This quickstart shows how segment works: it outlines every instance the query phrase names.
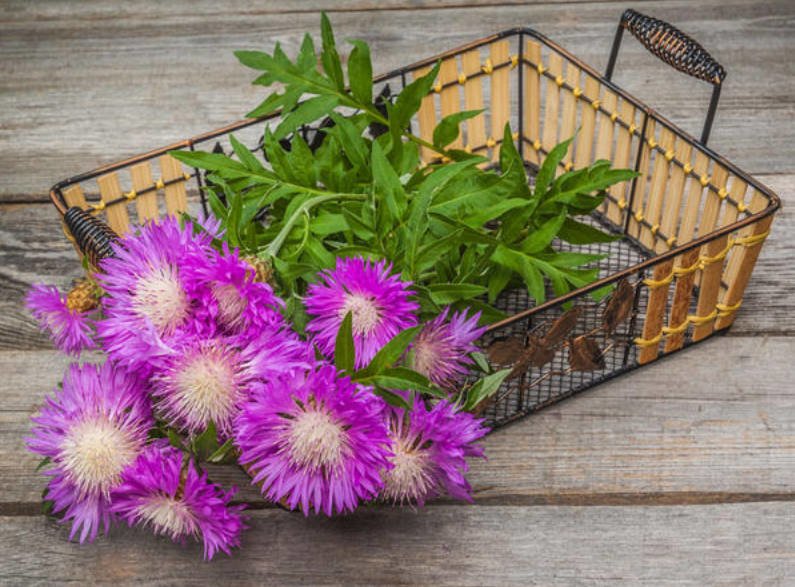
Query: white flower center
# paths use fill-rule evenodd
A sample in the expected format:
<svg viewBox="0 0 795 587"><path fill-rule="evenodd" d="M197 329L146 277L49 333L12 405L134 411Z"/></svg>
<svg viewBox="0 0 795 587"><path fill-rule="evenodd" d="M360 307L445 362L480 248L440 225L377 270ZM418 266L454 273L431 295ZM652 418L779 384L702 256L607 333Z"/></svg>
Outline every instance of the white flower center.
<svg viewBox="0 0 795 587"><path fill-rule="evenodd" d="M188 313L188 300L179 280L175 269L169 266L164 266L155 269L146 276L141 278L136 285L132 303L134 310L139 314L149 319L161 335L169 334L184 321Z"/></svg>
<svg viewBox="0 0 795 587"><path fill-rule="evenodd" d="M326 468L332 468L340 462L347 447L347 440L346 433L340 425L332 420L328 414L322 411L313 410L303 412L295 419L289 433L289 443L292 459L298 466L311 469Z"/></svg>
<svg viewBox="0 0 795 587"><path fill-rule="evenodd" d="M432 489L434 485L430 470L431 463L426 450L410 446L402 439L397 439L393 448L394 454L390 459L394 468L383 472L384 485L383 494L386 498L398 503L413 501L426 496Z"/></svg>
<svg viewBox="0 0 795 587"><path fill-rule="evenodd" d="M413 343L412 350L412 368L426 377L430 377L434 367L439 360L439 355L436 351L432 342L420 338Z"/></svg>
<svg viewBox="0 0 795 587"><path fill-rule="evenodd" d="M104 417L78 423L68 431L61 449L61 456L64 468L70 477L77 485L81 493L97 491L106 493L120 481L120 476L125 467L131 463L137 455L137 446L129 434Z"/></svg>
<svg viewBox="0 0 795 587"><path fill-rule="evenodd" d="M218 423L226 421L233 412L238 396L238 388L235 376L234 362L222 350L210 348L204 350L185 363L175 375L175 399L183 413L193 422L207 424L212 421Z"/></svg>
<svg viewBox="0 0 795 587"><path fill-rule="evenodd" d="M248 303L247 299L241 296L236 286L232 284L221 284L213 286L213 293L218 303L219 309L219 314L218 318L220 323L227 328L235 330L242 326L242 315L246 308Z"/></svg>
<svg viewBox="0 0 795 587"><path fill-rule="evenodd" d="M373 332L380 320L380 309L372 296L364 295L356 293L346 293L344 303L339 313L340 318L344 318L349 312L352 314L352 332L356 335L367 335Z"/></svg>
<svg viewBox="0 0 795 587"><path fill-rule="evenodd" d="M196 522L193 514L185 502L165 495L158 495L153 497L139 506L139 512L144 521L153 525L156 530L162 533L167 533L174 537L179 537L196 533Z"/></svg>

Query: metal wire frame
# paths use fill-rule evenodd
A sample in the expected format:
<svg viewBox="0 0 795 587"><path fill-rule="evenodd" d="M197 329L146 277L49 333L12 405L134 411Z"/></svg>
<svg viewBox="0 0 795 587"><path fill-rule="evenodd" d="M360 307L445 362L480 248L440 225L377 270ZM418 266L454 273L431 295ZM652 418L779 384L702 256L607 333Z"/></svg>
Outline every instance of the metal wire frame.
<svg viewBox="0 0 795 587"><path fill-rule="evenodd" d="M647 140L646 134L647 122L651 119L675 133L705 155L766 197L769 203L766 208L659 254L654 252L627 233L627 224L632 208L632 200L628 203L624 225L617 226L597 216L596 220L605 227L622 234L627 245L636 251L639 261L606 275L590 284L535 306L516 312L505 319L491 324L487 335L493 335L520 323L528 323L557 311L564 306L586 298L591 293L626 279L639 282L658 264L674 259L685 253L761 220L775 213L780 206L780 200L776 194L651 108L623 90L608 79L555 43L531 28L520 27L506 30L429 58L378 76L375 81L381 83L398 79L405 88L408 73L430 65L441 59L449 58L503 39L517 37L520 46L518 76L522 79L524 68L538 65L527 60L524 52L525 38L534 39L578 67L641 112L643 117L635 159L635 170L639 170L641 149ZM61 214L67 213L67 206L63 193L65 188L150 159L177 149L193 149L235 131L272 120L280 116L282 112L277 111L256 119L245 119L215 130L63 180L52 187L50 197ZM572 386L534 402L527 402L501 417L494 413L486 414L492 424L506 423L639 366L632 356L630 345L626 345L619 367L595 377L585 384ZM524 83L518 83L518 137L520 146L531 142L524 135ZM634 330L641 300L639 292L633 303L633 315L630 330ZM188 176L195 178L205 206L201 173L197 170ZM493 69L510 66L510 62L494 65ZM687 340L682 349L696 343L691 340ZM707 188L717 192L717 186L707 184ZM684 168L683 162L672 162ZM636 190L632 189L630 198L634 197ZM627 125L618 118L617 123ZM519 393L517 402L523 399ZM586 96L579 97L590 102Z"/></svg>

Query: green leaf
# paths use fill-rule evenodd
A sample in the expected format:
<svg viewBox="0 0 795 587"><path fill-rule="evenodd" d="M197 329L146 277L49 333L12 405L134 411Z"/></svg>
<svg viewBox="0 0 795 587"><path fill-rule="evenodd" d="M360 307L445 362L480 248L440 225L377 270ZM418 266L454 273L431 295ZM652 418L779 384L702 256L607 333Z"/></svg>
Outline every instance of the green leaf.
<svg viewBox="0 0 795 587"><path fill-rule="evenodd" d="M376 141L372 146L371 158L373 185L376 193L380 195L382 200L386 206L393 218L397 219L402 218L406 208L407 202L406 194L398 176L384 154L382 149Z"/></svg>
<svg viewBox="0 0 795 587"><path fill-rule="evenodd" d="M321 29L322 47L321 60L324 70L338 90L343 90L345 85L340 57L336 49L336 45L331 24L324 11L321 15Z"/></svg>
<svg viewBox="0 0 795 587"><path fill-rule="evenodd" d="M460 123L468 119L474 118L483 112L483 108L478 110L469 110L457 112L446 116L440 121L434 130L433 135L433 144L440 148L445 147L456 140L460 133Z"/></svg>
<svg viewBox="0 0 795 587"><path fill-rule="evenodd" d="M558 233L559 238L564 241L573 244L587 244L612 242L621 238L622 236L608 233L592 226L567 217Z"/></svg>
<svg viewBox="0 0 795 587"><path fill-rule="evenodd" d="M217 439L217 433L215 424L211 421L204 431L198 436L193 439L192 443L192 450L199 460L203 461L207 459L207 457L217 451L219 447Z"/></svg>
<svg viewBox="0 0 795 587"><path fill-rule="evenodd" d="M184 450L184 446L182 437L173 429L169 428L167 431L167 436L169 440L170 445L181 450Z"/></svg>
<svg viewBox="0 0 795 587"><path fill-rule="evenodd" d="M417 391L437 397L446 397L446 393L432 385L426 377L408 368L402 367L395 367L390 369L386 369L377 375L374 375L368 378L361 379L359 383L375 385L382 388L412 391Z"/></svg>
<svg viewBox="0 0 795 587"><path fill-rule="evenodd" d="M509 368L487 375L476 382L468 391L463 407L464 410L470 411L477 407L479 404L496 393L504 381L510 374L512 370Z"/></svg>
<svg viewBox="0 0 795 587"><path fill-rule="evenodd" d="M36 472L38 472L49 465L52 461L53 460L49 457L44 457L39 463L35 469Z"/></svg>
<svg viewBox="0 0 795 587"><path fill-rule="evenodd" d="M322 95L310 98L298 104L294 110L286 115L274 132L274 136L277 140L283 138L300 126L306 124L313 122L329 114L339 103L339 97L332 95Z"/></svg>
<svg viewBox="0 0 795 587"><path fill-rule="evenodd" d="M540 252L547 248L558 233L566 218L566 210L564 209L557 216L550 219L529 234L520 244L520 248L524 253L531 254Z"/></svg>
<svg viewBox="0 0 795 587"><path fill-rule="evenodd" d="M406 410L411 410L412 405L399 395L381 387L375 387L373 391L374 393L386 401L389 405Z"/></svg>
<svg viewBox="0 0 795 587"><path fill-rule="evenodd" d="M354 341L352 331L352 323L353 317L350 311L345 316L341 324L336 338L334 354L335 365L338 369L347 373L351 373L354 371L355 359L355 352Z"/></svg>
<svg viewBox="0 0 795 587"><path fill-rule="evenodd" d="M389 118L390 126L400 132L408 125L411 119L418 111L421 105L423 99L430 91L438 75L441 64L441 61L437 61L433 68L425 75L415 80L403 89L396 99L394 108Z"/></svg>
<svg viewBox="0 0 795 587"><path fill-rule="evenodd" d="M540 167L536 179L534 194L535 198L540 198L545 192L554 178L560 163L565 156L573 140L573 136L557 145L549 152Z"/></svg>
<svg viewBox="0 0 795 587"><path fill-rule="evenodd" d="M416 326L402 331L394 337L383 347L378 352L367 367L359 371L354 375L354 379L365 378L382 373L386 369L391 367L404 356L406 350L422 328L421 326Z"/></svg>
<svg viewBox="0 0 795 587"><path fill-rule="evenodd" d="M234 454L234 446L233 439L231 438L223 443L220 447L207 457L207 462L217 464L227 462Z"/></svg>
<svg viewBox="0 0 795 587"><path fill-rule="evenodd" d="M535 265L532 258L518 251L513 250L503 245L499 245L496 249L492 256L493 261L519 274L525 283L531 296L533 297L537 304L542 303L545 299L545 295L543 275Z"/></svg>
<svg viewBox="0 0 795 587"><path fill-rule="evenodd" d="M435 283L427 286L429 292L432 300L437 304L442 305L450 304L463 299L469 299L477 297L486 293L488 288L480 285L463 283Z"/></svg>
<svg viewBox="0 0 795 587"><path fill-rule="evenodd" d="M372 68L370 52L368 45L360 40L351 40L350 42L354 47L349 55L348 66L348 75L350 88L354 97L361 102L369 105L372 101Z"/></svg>

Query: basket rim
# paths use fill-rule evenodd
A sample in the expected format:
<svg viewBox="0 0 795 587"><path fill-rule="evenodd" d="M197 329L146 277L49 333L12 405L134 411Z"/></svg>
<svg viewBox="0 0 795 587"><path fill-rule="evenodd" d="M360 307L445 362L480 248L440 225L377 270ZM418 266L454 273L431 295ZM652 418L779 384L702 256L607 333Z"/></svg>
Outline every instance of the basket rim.
<svg viewBox="0 0 795 587"><path fill-rule="evenodd" d="M688 251L745 227L774 214L781 206L781 198L766 185L742 170L711 148L702 144L691 134L684 130L657 111L627 92L583 61L549 38L530 27L513 27L473 41L399 68L391 70L374 77L374 82L382 82L435 63L439 60L451 57L509 37L520 36L520 59L525 65L523 37L527 36L535 39L571 62L638 109L687 141L695 148L703 153L768 198L768 204L765 209L686 242L663 253L655 255L596 281L489 325L489 330L496 329L619 281L661 262L672 259ZM50 188L49 197L62 217L68 207L61 193L64 188L153 158L177 149L188 149L233 131L248 127L280 116L280 109L257 118L242 119L219 128L143 153L107 164L57 182Z"/></svg>

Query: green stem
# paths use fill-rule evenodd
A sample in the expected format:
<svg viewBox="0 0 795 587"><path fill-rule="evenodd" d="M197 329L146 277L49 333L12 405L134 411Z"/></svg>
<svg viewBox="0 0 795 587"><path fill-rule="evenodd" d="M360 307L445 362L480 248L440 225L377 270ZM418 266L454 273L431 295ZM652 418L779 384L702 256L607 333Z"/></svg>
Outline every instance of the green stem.
<svg viewBox="0 0 795 587"><path fill-rule="evenodd" d="M306 189L308 191L322 194L308 200L299 206L293 213L276 236L264 249L258 256L261 258L266 258L276 257L289 234L298 220L312 208L316 205L332 200L366 200L367 194L352 194L319 192L318 190Z"/></svg>

